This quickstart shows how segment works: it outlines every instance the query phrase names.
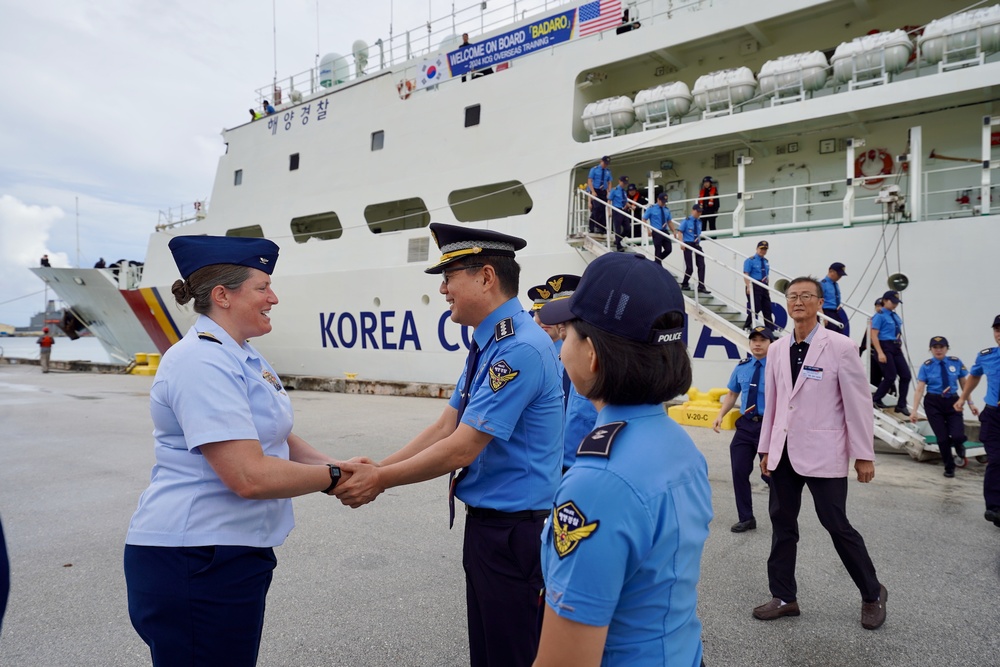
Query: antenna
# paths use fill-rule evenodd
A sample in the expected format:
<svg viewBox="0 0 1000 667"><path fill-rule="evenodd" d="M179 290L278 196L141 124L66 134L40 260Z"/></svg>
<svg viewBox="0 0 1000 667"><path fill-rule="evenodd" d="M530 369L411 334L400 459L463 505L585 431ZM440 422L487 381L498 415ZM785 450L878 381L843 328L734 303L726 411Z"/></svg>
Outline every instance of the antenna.
<svg viewBox="0 0 1000 667"><path fill-rule="evenodd" d="M276 25L276 0L272 0L272 15L273 37L273 50L274 66L273 87L276 87L277 83L277 48Z"/></svg>
<svg viewBox="0 0 1000 667"><path fill-rule="evenodd" d="M319 6L319 0L316 0L316 37L317 45L315 59L315 67L319 68L320 52L320 29Z"/></svg>

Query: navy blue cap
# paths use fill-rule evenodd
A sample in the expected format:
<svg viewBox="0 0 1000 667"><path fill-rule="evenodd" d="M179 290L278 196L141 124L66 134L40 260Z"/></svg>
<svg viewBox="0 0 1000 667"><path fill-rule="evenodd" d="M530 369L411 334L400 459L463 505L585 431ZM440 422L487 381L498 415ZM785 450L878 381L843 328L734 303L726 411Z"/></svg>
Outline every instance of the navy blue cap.
<svg viewBox="0 0 1000 667"><path fill-rule="evenodd" d="M776 339L772 331L766 327L759 326L752 329L748 335L748 339L752 339L754 336L760 336L772 342Z"/></svg>
<svg viewBox="0 0 1000 667"><path fill-rule="evenodd" d="M630 177L622 175L624 176L620 176L618 180L621 182L626 182L626 184L629 180L629 178Z"/></svg>
<svg viewBox="0 0 1000 667"><path fill-rule="evenodd" d="M992 326L996 327L1000 326L1000 315L997 315L994 319Z"/></svg>
<svg viewBox="0 0 1000 667"><path fill-rule="evenodd" d="M842 277L847 275L844 264L840 262L836 262L830 265L829 270L832 270L838 273L838 275Z"/></svg>
<svg viewBox="0 0 1000 667"><path fill-rule="evenodd" d="M273 271L278 257L279 248L274 242L263 238L215 236L197 235L199 236L180 236L172 238L168 245L181 275L185 280L197 270L210 265L225 264L244 266L258 269L270 275Z"/></svg>
<svg viewBox="0 0 1000 667"><path fill-rule="evenodd" d="M765 240L762 240L757 243L757 248L763 248L768 249L769 247L769 242Z"/></svg>
<svg viewBox="0 0 1000 667"><path fill-rule="evenodd" d="M527 292L528 298L532 300L533 304L530 310L533 312L538 310L552 299L553 293L552 289L546 285L538 285L530 288Z"/></svg>
<svg viewBox="0 0 1000 667"><path fill-rule="evenodd" d="M898 304L902 302L899 292L891 290L884 293L883 297L883 301L891 301Z"/></svg>
<svg viewBox="0 0 1000 667"><path fill-rule="evenodd" d="M611 164L611 160L610 156L602 156L601 161L602 161L609 165Z"/></svg>
<svg viewBox="0 0 1000 667"><path fill-rule="evenodd" d="M683 327L667 330L652 329L654 321L664 314L672 312L684 313L683 297L675 279L665 268L641 255L629 253L609 253L597 258L587 267L577 288L570 298L550 301L537 314L544 324L557 324L574 319L581 319L608 333L641 343L664 344L681 340Z"/></svg>
<svg viewBox="0 0 1000 667"><path fill-rule="evenodd" d="M694 205L693 205L691 210L693 211L702 212L703 210L701 206L702 205L696 204Z"/></svg>
<svg viewBox="0 0 1000 667"><path fill-rule="evenodd" d="M929 347L938 346L942 346L949 347L948 341L945 337L941 336L935 336L930 339Z"/></svg>
<svg viewBox="0 0 1000 667"><path fill-rule="evenodd" d="M440 274L445 266L460 259L493 256L515 257L515 251L524 248L528 243L523 239L489 230L475 228L471 226L431 223L429 227L432 237L443 254L436 264L425 270L428 274Z"/></svg>
<svg viewBox="0 0 1000 667"><path fill-rule="evenodd" d="M559 274L549 278L544 285L535 286L529 289L527 295L534 301L531 311L536 311L551 300L565 299L572 295L579 284L581 277L570 274Z"/></svg>
<svg viewBox="0 0 1000 667"><path fill-rule="evenodd" d="M627 189L630 190L637 190L637 188L636 184L630 182Z"/></svg>
<svg viewBox="0 0 1000 667"><path fill-rule="evenodd" d="M668 201L668 195L666 192L662 192L657 195L657 200L660 201Z"/></svg>
<svg viewBox="0 0 1000 667"><path fill-rule="evenodd" d="M712 177L709 175L708 175L703 178L702 183L707 182L705 181L711 182L713 181Z"/></svg>

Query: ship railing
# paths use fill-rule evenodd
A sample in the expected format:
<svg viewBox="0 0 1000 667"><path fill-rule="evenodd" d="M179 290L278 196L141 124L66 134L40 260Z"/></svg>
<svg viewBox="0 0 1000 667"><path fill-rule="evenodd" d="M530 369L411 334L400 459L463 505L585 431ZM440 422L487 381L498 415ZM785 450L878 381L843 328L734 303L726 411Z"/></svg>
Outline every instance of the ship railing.
<svg viewBox="0 0 1000 667"><path fill-rule="evenodd" d="M655 229L648 222L626 212L625 216L633 227L639 227L644 238L656 234L668 240L672 245L704 258L706 262L722 268L733 280L734 292L739 291L737 286L746 286L747 282L758 286L768 291L773 296L784 298L784 293L769 284L747 277L742 270L742 262L736 268L699 248L690 245L678 239L672 234ZM605 229L605 234L596 236L588 232L589 218L578 216L575 222L576 226L569 230L571 238L589 236L603 245L608 252L614 250L614 229ZM591 203L606 205L610 209L610 205L583 189L576 190L579 204L574 208L578 211L589 211ZM720 291L713 291L712 295L728 307L736 311L746 310L746 304L737 297L731 297ZM817 315L823 323L831 322L839 328L843 328L842 323L827 316L821 312ZM698 302L701 285L694 280L694 298ZM641 245L647 255L652 252L647 242ZM610 210L608 210L605 218L606 224L610 227L611 223ZM754 308L752 320L756 323L761 322ZM719 281L715 279L712 283L718 285ZM751 307L753 307L752 293L751 289Z"/></svg>
<svg viewBox="0 0 1000 667"><path fill-rule="evenodd" d="M206 217L208 208L208 200L201 200L188 204L184 204L159 211L158 223L156 227L156 231L161 231L181 226L202 220Z"/></svg>
<svg viewBox="0 0 1000 667"><path fill-rule="evenodd" d="M980 176L983 168L979 160L968 158L969 164L923 171L924 218L938 218L938 219L980 215L984 212L982 197ZM989 169L990 175L989 190L992 199L992 172L1000 166L991 163Z"/></svg>

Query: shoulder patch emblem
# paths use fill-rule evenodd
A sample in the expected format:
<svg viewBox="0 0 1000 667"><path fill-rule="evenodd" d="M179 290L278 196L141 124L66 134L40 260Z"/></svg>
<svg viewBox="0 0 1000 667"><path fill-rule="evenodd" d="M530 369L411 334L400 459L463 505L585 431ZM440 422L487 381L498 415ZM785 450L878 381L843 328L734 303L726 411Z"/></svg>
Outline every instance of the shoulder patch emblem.
<svg viewBox="0 0 1000 667"><path fill-rule="evenodd" d="M553 544L556 552L560 559L566 557L574 551L582 540L589 538L597 529L599 525L599 520L588 524L585 516L573 502L569 501L553 509Z"/></svg>
<svg viewBox="0 0 1000 667"><path fill-rule="evenodd" d="M739 366L746 364L750 362L752 358L753 357L749 356L739 362L738 365Z"/></svg>
<svg viewBox="0 0 1000 667"><path fill-rule="evenodd" d="M221 345L223 343L216 336L209 332L197 332L198 339L210 341Z"/></svg>
<svg viewBox="0 0 1000 667"><path fill-rule="evenodd" d="M490 385L493 392L496 393L519 375L519 371L513 370L509 366L503 359L493 364L489 369L489 373Z"/></svg>
<svg viewBox="0 0 1000 667"><path fill-rule="evenodd" d="M269 371L264 370L262 374L263 378L275 388L279 393L283 389L281 384L277 377Z"/></svg>
<svg viewBox="0 0 1000 667"><path fill-rule="evenodd" d="M515 332L512 318L508 317L498 322L495 328L495 340L499 341L509 336L513 336Z"/></svg>
<svg viewBox="0 0 1000 667"><path fill-rule="evenodd" d="M581 441L577 451L577 455L588 455L605 457L609 457L613 440L620 430L626 426L627 422L621 421L605 424L597 427Z"/></svg>

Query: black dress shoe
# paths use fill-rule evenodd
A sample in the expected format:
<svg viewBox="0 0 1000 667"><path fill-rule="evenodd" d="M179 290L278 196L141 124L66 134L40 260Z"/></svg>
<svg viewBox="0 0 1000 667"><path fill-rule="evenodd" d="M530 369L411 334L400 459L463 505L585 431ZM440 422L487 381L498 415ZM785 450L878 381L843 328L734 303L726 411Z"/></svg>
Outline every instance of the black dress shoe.
<svg viewBox="0 0 1000 667"><path fill-rule="evenodd" d="M888 409L888 406L884 404L881 400L873 400L873 405L875 408L884 409L882 410Z"/></svg>
<svg viewBox="0 0 1000 667"><path fill-rule="evenodd" d="M901 408L898 404L895 408L895 411L899 414L901 414L905 416L910 416L910 412L907 407L903 406Z"/></svg>
<svg viewBox="0 0 1000 667"><path fill-rule="evenodd" d="M703 285L702 284L699 288L699 292L703 294L710 294L712 293L708 288Z"/></svg>
<svg viewBox="0 0 1000 667"><path fill-rule="evenodd" d="M755 530L757 526L755 518L750 519L745 521L738 522L731 527L731 532L738 533L745 532L751 530Z"/></svg>
<svg viewBox="0 0 1000 667"><path fill-rule="evenodd" d="M691 290L690 286L687 282L683 282L680 287L682 291L689 291Z"/></svg>
<svg viewBox="0 0 1000 667"><path fill-rule="evenodd" d="M944 477L949 478L954 478L955 474L953 470L945 470L943 474Z"/></svg>
<svg viewBox="0 0 1000 667"><path fill-rule="evenodd" d="M1000 508L994 508L992 509L987 509L984 514L984 518L988 521L992 522L998 527L1000 527Z"/></svg>

